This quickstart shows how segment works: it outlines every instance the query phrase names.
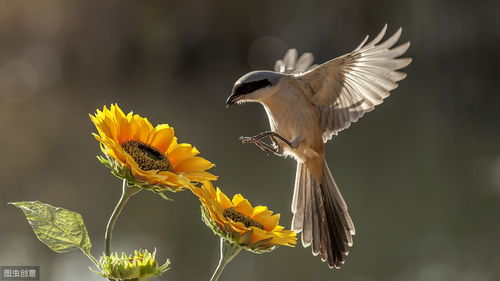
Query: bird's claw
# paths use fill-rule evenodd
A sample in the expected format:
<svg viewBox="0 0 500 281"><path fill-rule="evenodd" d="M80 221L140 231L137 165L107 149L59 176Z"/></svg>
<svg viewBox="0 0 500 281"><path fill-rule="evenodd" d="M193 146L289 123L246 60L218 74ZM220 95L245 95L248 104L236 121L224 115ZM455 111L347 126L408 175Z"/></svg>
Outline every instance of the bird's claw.
<svg viewBox="0 0 500 281"><path fill-rule="evenodd" d="M239 138L242 143L245 144L249 143L253 143L263 151L268 156L272 153L277 155L281 155L279 154L280 148L279 150L279 145L273 141L273 145L272 146L262 141L262 137L258 136L254 137L243 137L243 136Z"/></svg>
<svg viewBox="0 0 500 281"><path fill-rule="evenodd" d="M246 137L242 136L238 139L244 144L251 143L255 143L257 140L253 137Z"/></svg>

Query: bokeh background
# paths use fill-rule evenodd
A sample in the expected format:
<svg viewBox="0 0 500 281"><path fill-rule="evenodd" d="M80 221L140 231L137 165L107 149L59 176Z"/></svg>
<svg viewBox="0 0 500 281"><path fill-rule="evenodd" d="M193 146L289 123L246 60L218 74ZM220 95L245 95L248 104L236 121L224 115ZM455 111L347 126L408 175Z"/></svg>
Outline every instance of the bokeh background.
<svg viewBox="0 0 500 281"><path fill-rule="evenodd" d="M408 77L385 103L327 144L327 159L349 205L357 230L354 246L342 270L331 270L307 249L301 247L281 249L265 255L242 253L228 267L221 280L332 280L355 281L500 281L500 96L498 91L499 1L414 0L410 1L195 1L128 1L0 0L0 265L41 265L43 281L82 280L103 280L88 270L89 262L79 251L62 254L54 253L36 239L19 209L6 205L8 201L39 200L83 214L93 242L93 252L97 257L103 250L103 238L106 221L119 197L120 183L95 159L100 149L90 133L95 130L88 117L96 109L117 101L124 110L146 115L154 123L168 123L176 128L180 141L192 143L218 166L212 171L221 177L217 184L230 194L242 192L254 203L267 205L282 214L282 223L289 226L295 167L294 160L266 156L254 146L241 144L237 138L242 135L253 135L269 128L263 109L255 103L225 109L224 103L235 80L250 70L270 69L289 47L315 54L318 63L351 51L368 34L375 35L385 22L389 23L389 34L403 26L402 42L412 41L408 54L414 61L407 69ZM173 269L155 280L208 280L218 260L218 240L200 220L198 201L188 192L175 194L175 202L167 202L150 192L142 192L129 202L115 229L113 248L118 251L157 247L159 260L172 258Z"/></svg>

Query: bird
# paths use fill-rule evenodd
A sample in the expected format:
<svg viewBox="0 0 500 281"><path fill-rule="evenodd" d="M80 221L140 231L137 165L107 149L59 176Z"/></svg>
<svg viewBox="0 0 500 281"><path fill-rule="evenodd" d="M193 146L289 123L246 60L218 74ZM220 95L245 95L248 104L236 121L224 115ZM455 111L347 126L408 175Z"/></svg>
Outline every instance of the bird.
<svg viewBox="0 0 500 281"><path fill-rule="evenodd" d="M410 47L410 42L395 46L401 36L402 27L382 42L387 29L386 23L380 32L368 43L368 34L353 51L318 65L313 64L314 58L311 53L305 53L299 57L296 49L291 49L286 52L283 59L276 61L274 71L255 71L247 73L237 80L226 102L226 108L236 103L256 102L262 105L269 119L270 130L251 137L240 137L242 143L254 143L268 154L273 153L280 156L295 158L297 165L291 210L293 214L291 225L292 230L301 234L302 246L311 247L313 256L320 255L322 261L327 263L330 268L339 268L344 264L349 251L353 244L353 237L356 233L354 224L348 212L348 208L334 179L325 159L325 143L383 102L407 75L399 70L411 64L412 58L400 58Z"/></svg>

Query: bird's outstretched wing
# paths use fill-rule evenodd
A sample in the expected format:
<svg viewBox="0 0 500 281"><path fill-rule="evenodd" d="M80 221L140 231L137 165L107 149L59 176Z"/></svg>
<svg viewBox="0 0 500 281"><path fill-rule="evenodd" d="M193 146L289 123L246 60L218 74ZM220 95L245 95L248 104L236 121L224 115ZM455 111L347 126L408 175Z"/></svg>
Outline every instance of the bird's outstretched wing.
<svg viewBox="0 0 500 281"><path fill-rule="evenodd" d="M297 59L298 55L296 49L289 49L285 54L282 60L276 61L274 70L279 73L292 74L297 75L307 71L317 66L312 64L314 60L314 56L310 53L304 53Z"/></svg>
<svg viewBox="0 0 500 281"><path fill-rule="evenodd" d="M383 102L385 98L389 96L391 90L397 88L397 82L405 78L406 74L398 71L411 63L411 58L397 58L405 53L410 46L409 42L393 47L400 37L402 31L401 27L391 36L379 44L386 32L387 26L385 24L382 30L371 42L366 44L368 35L356 49L349 53L324 63L308 71L295 75L305 86L309 90L312 103L317 106L320 116L324 143L328 141L332 136L349 127L352 122L356 122L365 113L373 110L375 106Z"/></svg>

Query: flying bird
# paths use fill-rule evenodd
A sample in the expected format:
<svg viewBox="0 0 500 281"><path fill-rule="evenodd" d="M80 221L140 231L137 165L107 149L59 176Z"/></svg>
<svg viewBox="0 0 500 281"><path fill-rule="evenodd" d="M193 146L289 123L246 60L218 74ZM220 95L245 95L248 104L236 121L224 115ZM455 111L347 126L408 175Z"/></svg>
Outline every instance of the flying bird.
<svg viewBox="0 0 500 281"><path fill-rule="evenodd" d="M322 261L327 262L330 268L340 268L349 252L355 233L355 228L346 204L336 184L325 160L325 143L379 104L398 86L398 82L405 78L407 74L397 71L411 64L411 58L397 58L404 54L410 46L409 42L396 46L402 31L401 27L386 40L382 41L388 25L384 25L379 34L367 44L368 36L351 52L319 65L313 65L313 55L307 52L297 59L297 51L293 49L288 50L283 59L276 62L274 71L254 71L246 74L237 80L226 102L227 107L235 103L256 102L262 104L268 117L271 130L252 137L241 137L242 142L255 144L267 153L293 157L297 162L295 185L291 209L293 213L292 229L297 232L302 232L301 239L304 247L312 246L313 255L320 255ZM270 143L263 140L270 138Z"/></svg>

